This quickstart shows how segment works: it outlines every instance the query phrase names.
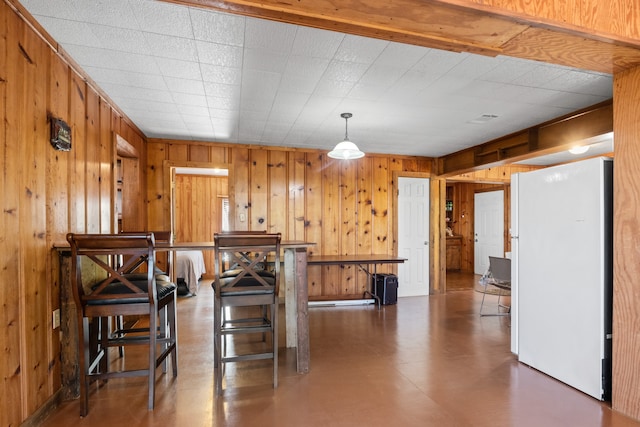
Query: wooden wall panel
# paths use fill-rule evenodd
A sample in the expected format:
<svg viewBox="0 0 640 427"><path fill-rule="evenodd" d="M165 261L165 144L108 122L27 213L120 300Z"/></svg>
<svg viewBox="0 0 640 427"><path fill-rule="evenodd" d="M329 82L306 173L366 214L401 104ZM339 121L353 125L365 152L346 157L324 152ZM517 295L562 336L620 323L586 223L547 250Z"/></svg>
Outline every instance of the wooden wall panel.
<svg viewBox="0 0 640 427"><path fill-rule="evenodd" d="M268 175L267 170L268 154L268 150L251 150L250 155L250 203L250 230L265 230L268 232L275 231L269 229L268 216Z"/></svg>
<svg viewBox="0 0 640 427"><path fill-rule="evenodd" d="M640 251L638 251L638 235L640 235L640 218L637 213L640 209L640 172L637 165L640 161L640 145L637 140L640 133L640 112L637 107L640 103L640 68L614 76L614 126L616 134L614 174L613 262L614 266L613 301L613 349L612 408L636 419L640 419L640 338L640 297L638 277L640 276Z"/></svg>
<svg viewBox="0 0 640 427"><path fill-rule="evenodd" d="M87 211L87 224L86 231L90 233L100 233L100 209L101 205L100 194L100 151L99 122L100 118L99 101L98 95L90 88L86 92L86 155L86 189L87 199L86 203Z"/></svg>
<svg viewBox="0 0 640 427"><path fill-rule="evenodd" d="M373 199L371 211L372 211L372 232L373 236L372 245L372 253L377 254L383 254L387 252L388 229L388 217L390 206L388 203L389 199L388 193L389 159L382 157L375 157L373 160L373 168L372 172L373 178Z"/></svg>
<svg viewBox="0 0 640 427"><path fill-rule="evenodd" d="M235 148L232 151L232 162L234 166L234 173L232 179L234 192L229 195L233 198L233 215L231 219L231 228L237 230L250 230L250 193L249 149ZM263 228L255 230L265 230Z"/></svg>
<svg viewBox="0 0 640 427"><path fill-rule="evenodd" d="M115 210L111 201L115 199L114 187L115 175L114 176L115 159L115 155L111 125L111 118L112 110L108 103L102 98L100 101L99 123L99 197L100 233L108 233L115 231L114 224Z"/></svg>
<svg viewBox="0 0 640 427"><path fill-rule="evenodd" d="M86 232L86 205L85 190L86 186L85 165L86 153L85 122L85 109L86 89L85 84L81 77L72 71L70 86L70 125L72 128L73 160L70 173L70 196L69 200L70 204L70 230L73 232Z"/></svg>
<svg viewBox="0 0 640 427"><path fill-rule="evenodd" d="M280 151L272 150L268 152L267 171L268 193L268 213L267 230L281 232L283 239L288 240L289 239L287 223L287 219L289 211L288 203L289 199L287 190L288 186L288 160L286 151Z"/></svg>
<svg viewBox="0 0 640 427"><path fill-rule="evenodd" d="M327 156L323 156L323 167L322 171L323 183L322 187L323 191L322 220L322 236L323 254L330 255L340 255L340 243L341 237L340 216L341 212L340 205L340 162ZM341 285L342 275L339 266L322 266L322 295L341 295Z"/></svg>
<svg viewBox="0 0 640 427"><path fill-rule="evenodd" d="M20 245L19 249L21 270L19 276L22 280L19 287L21 297L21 368L28 372L22 379L24 401L22 407L24 416L33 412L44 403L49 394L48 385L48 348L50 329L48 314L50 305L47 290L42 288L42 283L46 283L47 276L46 235L46 205L40 201L46 199L46 157L48 141L46 92L41 83L48 80L47 57L39 39L26 25L22 25L20 46L21 56L18 65L19 76L24 82L22 96L32 102L22 102L15 106L25 126L19 138L13 141L21 147L19 160L21 187L18 193L19 201L18 215L20 226Z"/></svg>
<svg viewBox="0 0 640 427"><path fill-rule="evenodd" d="M3 193L0 198L2 218L0 222L0 249L2 253L0 260L0 314L1 327L0 332L0 341L3 351L0 363L0 400L4 402L3 409L0 413L0 424L4 426L19 425L23 419L22 414L22 406L25 401L22 397L21 372L21 347L20 343L22 327L20 317L20 259L18 248L20 226L18 217L20 181L19 176L20 167L18 163L20 146L14 142L19 140L24 126L21 122L21 116L15 107L20 104L25 83L20 77L18 66L21 61L19 51L19 21L12 17L8 9L4 4L0 4L0 96L0 111L6 125L0 133L0 160L2 164L0 183Z"/></svg>
<svg viewBox="0 0 640 427"><path fill-rule="evenodd" d="M357 186L358 182L357 177L358 165L362 160L361 159L351 162L338 161L339 171L339 191L340 221L337 235L340 239L340 254L344 255L357 253L357 235L356 231L357 223ZM341 287L338 294L347 295L361 295L364 290L360 291L357 281L357 277L358 267L354 265L345 266L340 269L341 276L339 280Z"/></svg>
<svg viewBox="0 0 640 427"><path fill-rule="evenodd" d="M64 241L65 235L69 228L68 193L69 165L70 153L47 149L48 156L46 177L47 211L47 238L48 242ZM47 109L53 117L68 117L69 107L69 67L60 61L54 53L49 50L48 65L50 72L48 87L49 92ZM52 394L61 387L60 343L60 329L51 329L49 340L49 355L50 376L48 393ZM49 303L50 311L60 308L60 274L57 253L51 252L48 257L49 265L47 269L51 274L49 293Z"/></svg>
<svg viewBox="0 0 640 427"><path fill-rule="evenodd" d="M113 109L102 102L96 89L89 87L82 76L75 71L5 2L0 2L0 118L3 124L0 133L0 184L2 189L0 231L0 324L0 348L4 349L0 362L0 426L19 425L50 401L60 387L60 330L52 328L52 311L60 307L60 272L57 252L52 250L53 243L60 243L68 232L110 231L112 198L110 147L101 145L117 123L111 119ZM50 145L49 116L61 118L72 128L72 150L68 152L57 151ZM142 154L146 159L143 136L128 124L118 120L117 125L138 142ZM143 202L134 200L141 219L147 221Z"/></svg>
<svg viewBox="0 0 640 427"><path fill-rule="evenodd" d="M149 144L147 151L147 159L148 164L146 168L147 186L146 197L148 201L147 210L147 223L150 230L169 230L171 225L169 201L165 199L164 187L169 178L165 176L165 168L164 161L168 160L167 151L167 146L162 144Z"/></svg>
<svg viewBox="0 0 640 427"><path fill-rule="evenodd" d="M313 153L308 153L307 156L305 184L305 201L306 205L304 222L305 224L305 240L317 243L314 247L309 248L308 254L324 254L324 249L322 236L323 222L323 177L322 173L323 169L323 160L326 155ZM308 292L310 297L316 297L322 295L322 269L319 265L308 268Z"/></svg>
<svg viewBox="0 0 640 427"><path fill-rule="evenodd" d="M412 157L392 157L381 155L370 155L360 160L348 162L331 159L319 151L288 150L269 147L237 147L211 143L211 153L217 152L221 155L228 150L230 176L228 181L229 199L233 206L232 229L265 230L282 233L286 240L302 240L317 243L309 249L309 254L397 253L396 240L393 231L393 177L395 173L430 173L431 160ZM366 276L355 267L325 266L311 266L308 271L309 292L312 298L335 298L360 297L369 284ZM163 165L181 163L171 157L171 147L188 147L174 152L180 160L185 153L191 153L190 143L186 141L150 140L146 167L150 173L147 191L150 199L167 193L163 186L169 181L153 177ZM156 223L157 214L149 211L149 223L158 229L168 227L169 223L163 224ZM197 186L206 185L193 180L188 192L194 195L201 194ZM186 222L204 220L185 217L176 220L193 230L195 226ZM197 202L190 199L186 204L193 208ZM394 267L384 266L383 270L395 272ZM213 196L193 196L205 199ZM244 213L245 223L239 220Z"/></svg>
<svg viewBox="0 0 640 427"><path fill-rule="evenodd" d="M290 151L288 154L288 194L287 235L290 240L305 240L305 197L306 191L305 184L306 156L304 152L298 151Z"/></svg>
<svg viewBox="0 0 640 427"><path fill-rule="evenodd" d="M372 167L373 159L366 156L357 163L357 217L356 215L357 222L356 227L357 245L356 252L359 254L368 254L372 253L372 240L373 236L372 229L372 203L373 181ZM357 281L359 290L363 292L369 289L368 282L369 276L358 268L357 275Z"/></svg>

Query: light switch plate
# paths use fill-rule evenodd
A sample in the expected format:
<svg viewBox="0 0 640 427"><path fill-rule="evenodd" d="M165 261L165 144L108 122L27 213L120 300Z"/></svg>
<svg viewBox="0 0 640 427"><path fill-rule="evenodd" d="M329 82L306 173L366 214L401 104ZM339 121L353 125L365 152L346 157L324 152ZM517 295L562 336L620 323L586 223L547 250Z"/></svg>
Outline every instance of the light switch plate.
<svg viewBox="0 0 640 427"><path fill-rule="evenodd" d="M60 327L60 309L57 309L53 311L52 316L52 328L54 329L58 329L56 328Z"/></svg>

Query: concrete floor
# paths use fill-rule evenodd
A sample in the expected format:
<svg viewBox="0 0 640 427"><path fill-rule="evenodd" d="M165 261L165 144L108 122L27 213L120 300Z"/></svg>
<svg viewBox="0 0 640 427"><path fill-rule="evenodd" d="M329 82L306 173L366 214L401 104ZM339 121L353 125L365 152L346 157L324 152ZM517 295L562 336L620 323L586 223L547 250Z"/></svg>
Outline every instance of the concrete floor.
<svg viewBox="0 0 640 427"><path fill-rule="evenodd" d="M101 387L92 386L87 418L79 418L79 401L65 402L44 421L43 427L82 425L95 427L132 426L420 426L563 426L640 426L640 422L633 421L611 410L610 404L598 401L520 363L510 352L510 317L479 317L478 312L482 294L471 290L477 278L472 275L451 275L452 286L446 295L404 298L379 310L374 306L314 307L309 310L311 352L311 371L305 375L296 374L294 352L284 348L284 330L280 336L279 388L271 387L271 362L264 361L229 364L226 370L223 395L216 399L213 394L212 319L212 292L208 283L203 283L198 296L178 299L179 374L177 378L158 372L155 410L147 411L146 378L113 379ZM144 361L145 350L127 350L126 362Z"/></svg>

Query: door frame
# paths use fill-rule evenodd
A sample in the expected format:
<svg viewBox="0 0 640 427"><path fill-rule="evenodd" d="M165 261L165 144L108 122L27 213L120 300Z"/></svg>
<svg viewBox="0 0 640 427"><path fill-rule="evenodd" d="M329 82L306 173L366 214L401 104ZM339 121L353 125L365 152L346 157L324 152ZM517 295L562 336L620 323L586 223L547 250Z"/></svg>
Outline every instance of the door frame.
<svg viewBox="0 0 640 427"><path fill-rule="evenodd" d="M230 218L234 218L235 195L233 173L233 165L228 163L191 162L189 161L177 161L163 160L163 199L164 225L166 226L167 217L169 220L170 231L175 232L175 213L174 198L175 168L185 168L227 169L228 173L228 191L230 214Z"/></svg>
<svg viewBox="0 0 640 427"><path fill-rule="evenodd" d="M398 256L398 199L399 189L398 182L400 177L407 178L424 178L429 179L429 251L429 294L440 293L444 293L444 241L445 237L444 232L444 226L438 227L439 222L444 223L444 211L445 185L445 180L435 177L430 173L421 172L393 171L392 176L392 195L391 199L394 218L392 226L392 235L394 236L393 249L393 255ZM434 267L438 262L438 268Z"/></svg>

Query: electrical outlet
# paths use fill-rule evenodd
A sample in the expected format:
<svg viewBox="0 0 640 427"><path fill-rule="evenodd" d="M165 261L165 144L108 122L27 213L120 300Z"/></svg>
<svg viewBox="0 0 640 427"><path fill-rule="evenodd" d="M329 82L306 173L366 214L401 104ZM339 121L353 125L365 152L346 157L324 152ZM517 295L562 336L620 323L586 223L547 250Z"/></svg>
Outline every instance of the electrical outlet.
<svg viewBox="0 0 640 427"><path fill-rule="evenodd" d="M53 311L52 316L52 328L54 329L58 329L56 328L60 327L60 309L57 309Z"/></svg>
<svg viewBox="0 0 640 427"><path fill-rule="evenodd" d="M246 217L244 213L240 213L239 216L239 218L240 222L244 222L246 219Z"/></svg>

